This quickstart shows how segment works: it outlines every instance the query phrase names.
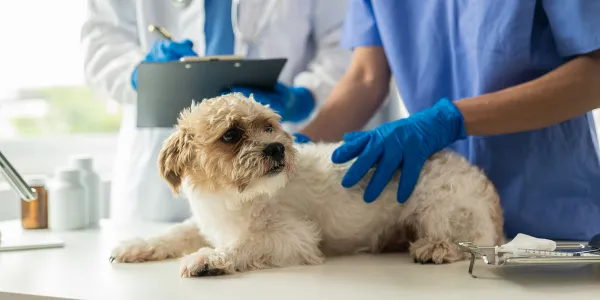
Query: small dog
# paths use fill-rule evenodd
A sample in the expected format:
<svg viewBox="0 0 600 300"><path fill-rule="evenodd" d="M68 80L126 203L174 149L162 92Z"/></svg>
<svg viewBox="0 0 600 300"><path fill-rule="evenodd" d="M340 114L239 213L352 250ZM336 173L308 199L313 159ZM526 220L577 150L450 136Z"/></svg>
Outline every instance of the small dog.
<svg viewBox="0 0 600 300"><path fill-rule="evenodd" d="M366 204L362 197L373 170L354 188L341 187L341 179L352 163L333 164L330 158L338 143L294 144L292 136L279 126L279 116L273 110L240 94L228 94L195 104L181 113L175 132L165 141L158 160L160 173L176 194L182 189L190 203L194 216L159 236L147 240L139 239L124 242L112 251L111 261L124 262L154 261L182 257L180 275L185 277L229 274L267 268L319 264L328 256L408 250L416 262L449 263L464 259L465 255L455 243L459 241L470 241L482 245L497 245L503 242L503 219L497 191L484 173L456 153L444 150L432 156L424 166L419 180L409 200L403 204L397 203L396 196L399 180L399 171L374 203Z"/></svg>

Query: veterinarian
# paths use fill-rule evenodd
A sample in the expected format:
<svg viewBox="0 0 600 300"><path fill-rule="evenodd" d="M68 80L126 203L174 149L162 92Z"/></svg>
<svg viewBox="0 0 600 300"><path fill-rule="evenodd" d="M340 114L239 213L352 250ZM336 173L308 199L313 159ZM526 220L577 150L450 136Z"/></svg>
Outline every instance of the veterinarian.
<svg viewBox="0 0 600 300"><path fill-rule="evenodd" d="M352 52L339 46L343 22L348 0L309 1L303 0L224 1L220 0L156 0L152 1L116 0L88 0L88 17L82 29L81 38L83 46L85 75L89 84L98 94L120 102L123 115L112 182L111 203L111 217L117 220L179 221L190 215L188 204L184 199L175 198L159 175L157 167L157 156L163 141L172 131L164 128L139 129L135 127L137 66L142 61L154 62L176 60L183 56L232 54L255 58L287 57L288 61L280 77L280 83L273 92L266 93L236 86L236 91L254 94L256 99L277 109L283 114L286 129L293 132L304 126L345 71L350 62ZM147 30L149 24L161 25L173 35L173 42L160 39L158 35ZM395 117L387 117L383 108L379 114L371 119L371 128ZM232 9L239 11L238 18L232 18Z"/></svg>
<svg viewBox="0 0 600 300"><path fill-rule="evenodd" d="M341 182L346 187L354 186L376 163L376 170L364 194L365 201L374 202L397 168L402 167L401 181L398 188L398 202L404 202L410 196L426 158L442 149L450 148L460 153L486 172L500 193L505 217L505 232L510 238L521 232L537 237L564 240L588 240L600 231L600 156L592 111L600 105L600 1L576 0L517 0L495 1L463 0L402 1L384 0L351 0L342 44L354 51L351 67L335 88L312 123L300 131L313 140L346 140L331 156L336 164L357 158ZM411 117L386 123L373 130L356 133L379 106L392 74Z"/></svg>

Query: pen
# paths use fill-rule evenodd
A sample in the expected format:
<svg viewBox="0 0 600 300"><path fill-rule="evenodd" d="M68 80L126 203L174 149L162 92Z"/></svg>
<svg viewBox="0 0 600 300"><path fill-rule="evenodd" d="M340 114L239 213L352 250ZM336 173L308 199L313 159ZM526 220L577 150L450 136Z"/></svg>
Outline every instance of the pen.
<svg viewBox="0 0 600 300"><path fill-rule="evenodd" d="M148 26L148 30L151 32L157 31L162 37L168 40L172 41L172 35L162 27L157 25L152 25L152 24Z"/></svg>

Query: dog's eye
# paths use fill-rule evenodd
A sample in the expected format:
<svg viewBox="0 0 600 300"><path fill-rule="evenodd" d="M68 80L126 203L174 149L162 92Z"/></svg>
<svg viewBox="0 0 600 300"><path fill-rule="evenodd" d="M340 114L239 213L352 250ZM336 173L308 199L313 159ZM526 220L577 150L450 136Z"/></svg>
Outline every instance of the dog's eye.
<svg viewBox="0 0 600 300"><path fill-rule="evenodd" d="M222 141L229 144L233 143L237 143L241 138L243 134L242 130L238 128L231 128L221 137Z"/></svg>
<svg viewBox="0 0 600 300"><path fill-rule="evenodd" d="M266 126L265 131L269 133L273 132L273 126L271 125L267 125L267 128Z"/></svg>

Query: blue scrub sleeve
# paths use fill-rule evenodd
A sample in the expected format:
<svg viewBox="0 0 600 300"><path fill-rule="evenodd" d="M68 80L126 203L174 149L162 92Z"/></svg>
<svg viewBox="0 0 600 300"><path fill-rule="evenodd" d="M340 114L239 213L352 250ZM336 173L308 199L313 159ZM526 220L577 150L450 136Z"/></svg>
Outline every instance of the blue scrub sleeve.
<svg viewBox="0 0 600 300"><path fill-rule="evenodd" d="M549 21L559 54L566 57L588 53L600 48L600 0L543 0L542 4Z"/></svg>
<svg viewBox="0 0 600 300"><path fill-rule="evenodd" d="M342 47L352 49L362 46L381 46L382 44L373 11L371 0L350 0L346 18L344 22L343 33L341 43Z"/></svg>

